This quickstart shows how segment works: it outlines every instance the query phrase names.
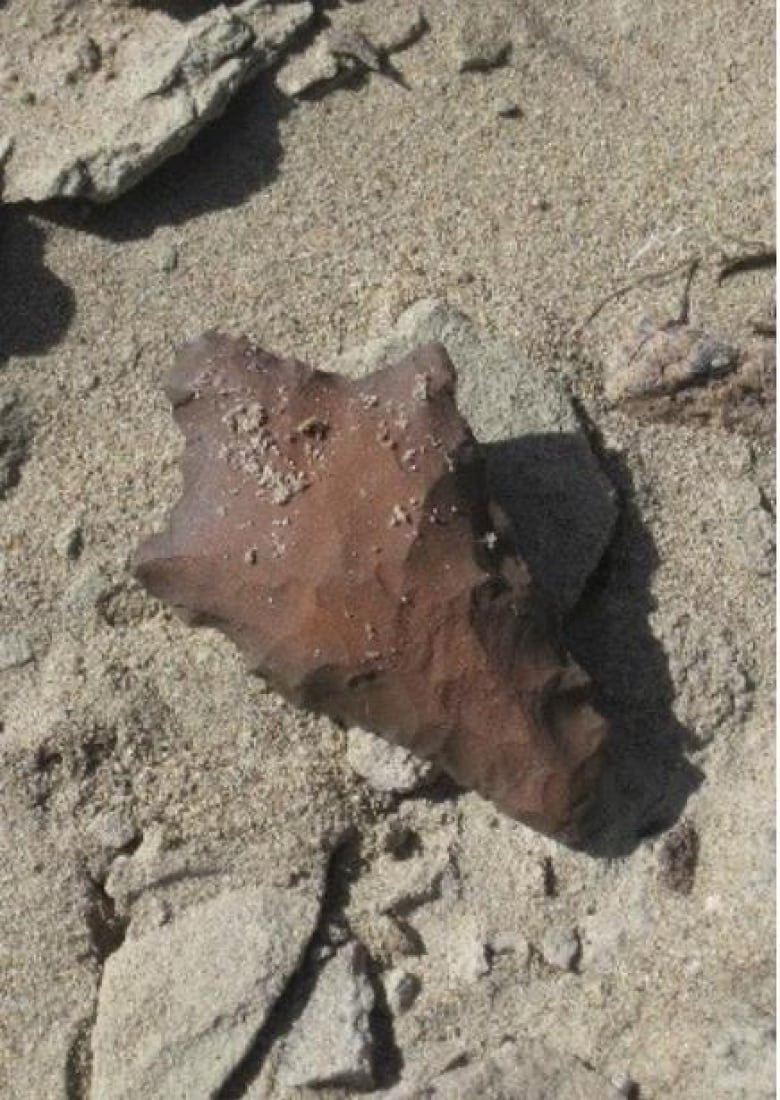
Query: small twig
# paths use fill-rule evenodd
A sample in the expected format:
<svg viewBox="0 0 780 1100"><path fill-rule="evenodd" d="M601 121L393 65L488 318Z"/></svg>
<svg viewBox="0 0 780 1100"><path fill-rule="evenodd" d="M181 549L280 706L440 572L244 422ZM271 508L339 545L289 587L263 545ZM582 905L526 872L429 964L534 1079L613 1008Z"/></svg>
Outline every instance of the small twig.
<svg viewBox="0 0 780 1100"><path fill-rule="evenodd" d="M692 284L701 262L698 256L690 260L685 278L678 314L674 322L675 324L680 326L688 324L690 316L690 304Z"/></svg>
<svg viewBox="0 0 780 1100"><path fill-rule="evenodd" d="M579 337L584 330L601 312L611 302L618 300L631 291L643 285L655 283L662 284L684 269L686 273L685 284L679 317L679 323L684 323L688 316L690 299L690 291L693 279L701 263L701 257L697 255L678 263L669 268L648 273L622 285L605 296L579 325L575 326L569 334L573 337Z"/></svg>

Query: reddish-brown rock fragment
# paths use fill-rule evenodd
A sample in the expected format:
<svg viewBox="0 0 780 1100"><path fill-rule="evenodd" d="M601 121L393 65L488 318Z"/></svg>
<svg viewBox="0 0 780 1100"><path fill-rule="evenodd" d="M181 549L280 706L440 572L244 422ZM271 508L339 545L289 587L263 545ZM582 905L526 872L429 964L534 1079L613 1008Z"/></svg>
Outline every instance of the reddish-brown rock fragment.
<svg viewBox="0 0 780 1100"><path fill-rule="evenodd" d="M362 726L441 764L461 784L475 788L510 815L548 833L573 836L579 811L600 769L606 724L588 703L589 681L552 639L525 566L514 553L504 519L486 495L479 447L455 405L455 370L441 345L425 345L399 363L355 382L256 350L247 342L210 333L183 348L166 388L187 443L182 462L184 487L166 532L147 541L139 550L135 569L142 583L191 622L218 627L241 648L251 667L294 703L328 714L341 723Z"/></svg>

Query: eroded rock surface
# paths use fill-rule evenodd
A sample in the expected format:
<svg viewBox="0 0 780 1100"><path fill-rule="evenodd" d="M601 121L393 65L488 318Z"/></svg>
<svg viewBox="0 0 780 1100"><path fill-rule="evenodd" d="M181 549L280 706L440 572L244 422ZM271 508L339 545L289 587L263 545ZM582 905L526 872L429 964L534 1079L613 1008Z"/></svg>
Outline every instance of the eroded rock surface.
<svg viewBox="0 0 780 1100"><path fill-rule="evenodd" d="M320 903L319 883L306 889L286 890L263 886L223 892L212 899L191 907L169 922L126 941L105 963L92 1045L93 1055L92 1096L99 1100L153 1096L213 1095L248 1049L303 954L317 922Z"/></svg>
<svg viewBox="0 0 780 1100"><path fill-rule="evenodd" d="M313 4L301 2L272 6L260 0L248 0L229 8L221 5L182 25L160 12L134 13L126 20L116 8L97 38L74 33L41 39L32 48L32 61L14 80L24 82L24 91L5 121L0 198L7 202L82 197L102 202L116 198L185 146L212 119L221 114L238 88L277 61L314 14ZM8 41L8 65L13 57L14 41Z"/></svg>
<svg viewBox="0 0 780 1100"><path fill-rule="evenodd" d="M370 1087L373 1081L372 1056L373 1042L370 1023L370 1014L374 1005L374 995L366 971L366 953L359 944L351 943L343 947L327 962L319 976L314 991L301 1016L286 1039L279 1076L280 1083L288 1087L321 1086L360 1088Z"/></svg>

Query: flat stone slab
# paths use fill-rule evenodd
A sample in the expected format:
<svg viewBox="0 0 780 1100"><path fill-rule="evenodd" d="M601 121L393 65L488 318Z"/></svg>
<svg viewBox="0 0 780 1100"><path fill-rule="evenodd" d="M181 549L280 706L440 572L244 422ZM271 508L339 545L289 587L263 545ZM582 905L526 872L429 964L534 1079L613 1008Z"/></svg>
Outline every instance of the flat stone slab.
<svg viewBox="0 0 780 1100"><path fill-rule="evenodd" d="M302 957L318 919L322 883L316 880L305 889L282 889L262 886L226 892L188 909L172 921L135 939L129 938L106 960L92 1041L93 1061L91 1100L135 1100L139 1097L178 1098L213 1095L248 1051Z"/></svg>
<svg viewBox="0 0 780 1100"><path fill-rule="evenodd" d="M277 6L258 0L246 0L230 8L221 5L182 25L160 12L123 11L108 7L93 33L36 40L15 79L24 89L18 100L8 102L0 145L0 198L7 202L81 197L103 202L113 200L183 148L210 121L221 114L239 87L276 62L315 13L309 0ZM25 56L20 47L12 56L0 55L0 68Z"/></svg>

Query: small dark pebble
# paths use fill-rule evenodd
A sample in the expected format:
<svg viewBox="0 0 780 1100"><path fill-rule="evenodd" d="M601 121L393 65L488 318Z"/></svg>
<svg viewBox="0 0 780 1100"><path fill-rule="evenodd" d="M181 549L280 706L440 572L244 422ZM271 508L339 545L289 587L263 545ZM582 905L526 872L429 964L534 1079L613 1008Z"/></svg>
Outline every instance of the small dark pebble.
<svg viewBox="0 0 780 1100"><path fill-rule="evenodd" d="M658 857L659 877L661 884L671 891L682 894L689 894L693 887L699 849L699 838L695 827L688 821L682 821L667 834L662 842Z"/></svg>

